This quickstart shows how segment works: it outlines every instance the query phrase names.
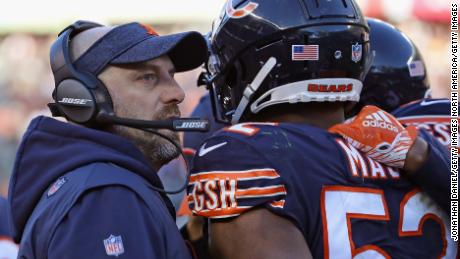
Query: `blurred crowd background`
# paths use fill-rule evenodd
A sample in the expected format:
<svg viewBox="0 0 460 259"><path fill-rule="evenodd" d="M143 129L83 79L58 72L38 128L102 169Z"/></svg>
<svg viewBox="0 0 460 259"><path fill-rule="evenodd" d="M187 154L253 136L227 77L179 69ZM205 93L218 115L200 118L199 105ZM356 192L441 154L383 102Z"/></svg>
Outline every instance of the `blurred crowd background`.
<svg viewBox="0 0 460 259"><path fill-rule="evenodd" d="M78 19L91 20L106 24L116 24L133 21L138 21L151 24L161 34L190 30L197 30L203 33L210 31L212 20L218 16L225 0L202 0L198 1L182 0L132 0L128 1L90 0L68 1L45 0L37 1L17 0L2 4L0 11L0 195L6 195L9 178L13 167L15 154L20 139L30 119L40 114L49 115L45 105L51 101L50 94L54 86L48 58L49 48L60 29ZM359 0L362 9L367 16L376 17L390 22L410 36L424 55L430 81L435 97L447 97L450 89L450 0ZM205 89L196 87L196 79L200 70L190 72L178 74L176 78L186 91L187 97L185 102L181 105L182 115L187 116L196 104ZM272 0L280 2L284 0Z"/></svg>

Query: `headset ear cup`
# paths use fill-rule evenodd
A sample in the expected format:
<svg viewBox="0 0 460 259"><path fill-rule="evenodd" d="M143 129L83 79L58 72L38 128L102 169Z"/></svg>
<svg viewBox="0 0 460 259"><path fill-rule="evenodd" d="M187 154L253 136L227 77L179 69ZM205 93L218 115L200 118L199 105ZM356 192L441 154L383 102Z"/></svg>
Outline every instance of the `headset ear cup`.
<svg viewBox="0 0 460 259"><path fill-rule="evenodd" d="M86 73L82 81L73 78L64 80L56 87L54 99L59 110L68 120L91 127L97 127L101 126L97 120L97 116L101 111L107 114L113 114L113 103L109 92L105 85L96 77ZM86 85L96 86L91 88Z"/></svg>
<svg viewBox="0 0 460 259"><path fill-rule="evenodd" d="M73 79L66 79L61 82L56 88L55 102L60 112L69 120L77 123L84 124L90 123L97 113L97 103L90 89L89 89L81 82L77 80Z"/></svg>

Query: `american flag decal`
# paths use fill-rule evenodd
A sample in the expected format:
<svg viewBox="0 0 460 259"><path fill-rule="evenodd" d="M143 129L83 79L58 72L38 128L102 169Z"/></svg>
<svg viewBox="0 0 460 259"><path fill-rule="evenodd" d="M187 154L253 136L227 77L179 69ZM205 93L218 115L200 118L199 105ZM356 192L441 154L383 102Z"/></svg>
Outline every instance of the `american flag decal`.
<svg viewBox="0 0 460 259"><path fill-rule="evenodd" d="M292 60L295 61L318 61L319 59L319 45L292 45Z"/></svg>
<svg viewBox="0 0 460 259"><path fill-rule="evenodd" d="M424 76L425 74L425 70L424 65L422 61L414 61L410 63L409 63L408 67L409 67L410 76L413 77Z"/></svg>

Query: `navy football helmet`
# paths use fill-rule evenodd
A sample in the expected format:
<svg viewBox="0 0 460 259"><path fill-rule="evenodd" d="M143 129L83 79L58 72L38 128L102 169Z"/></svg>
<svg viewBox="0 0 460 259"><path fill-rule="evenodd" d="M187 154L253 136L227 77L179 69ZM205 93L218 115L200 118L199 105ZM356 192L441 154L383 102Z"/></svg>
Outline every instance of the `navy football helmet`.
<svg viewBox="0 0 460 259"><path fill-rule="evenodd" d="M204 77L210 89L214 105L215 116L219 121L237 123L269 106L282 103L354 101L358 101L365 75L370 66L372 56L369 51L369 28L357 4L352 0L228 0L218 20L214 22L212 31L209 36L210 46L210 55L207 65L207 71Z"/></svg>
<svg viewBox="0 0 460 259"><path fill-rule="evenodd" d="M429 87L425 64L421 54L413 42L406 35L390 24L377 19L368 18L367 20L371 31L370 35L371 45L371 49L375 54L375 58L368 74L364 82L364 88L361 95L360 101L354 108L350 115L353 115L359 112L364 105L375 105L388 112L391 112L402 105L423 98Z"/></svg>

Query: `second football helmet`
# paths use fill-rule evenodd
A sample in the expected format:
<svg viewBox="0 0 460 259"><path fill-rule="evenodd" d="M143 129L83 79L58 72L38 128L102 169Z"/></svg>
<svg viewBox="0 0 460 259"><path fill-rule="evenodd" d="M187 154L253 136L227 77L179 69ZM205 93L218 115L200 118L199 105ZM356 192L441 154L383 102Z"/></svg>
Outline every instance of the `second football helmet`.
<svg viewBox="0 0 460 259"><path fill-rule="evenodd" d="M402 105L423 98L429 87L425 64L422 55L416 46L406 35L390 24L377 19L368 18L367 20L371 31L370 35L371 45L371 50L376 54L373 63L364 82L364 88L361 95L360 102L355 106L351 116L357 113L366 105L372 105L377 106L386 111L390 112Z"/></svg>

